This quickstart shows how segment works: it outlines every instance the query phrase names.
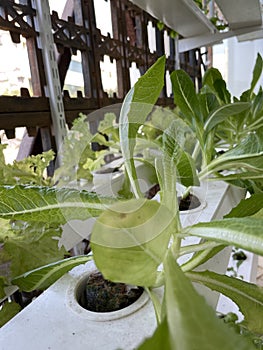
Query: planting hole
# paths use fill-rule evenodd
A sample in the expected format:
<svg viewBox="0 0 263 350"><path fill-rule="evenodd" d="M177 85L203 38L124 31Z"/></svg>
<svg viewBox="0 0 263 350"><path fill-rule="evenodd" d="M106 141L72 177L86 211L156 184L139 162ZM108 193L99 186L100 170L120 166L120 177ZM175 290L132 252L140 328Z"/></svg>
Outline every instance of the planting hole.
<svg viewBox="0 0 263 350"><path fill-rule="evenodd" d="M185 211L194 209L200 206L202 204L201 203L197 196L193 195L194 194L189 194L186 198L182 198L180 195L178 198L179 211ZM145 197L149 199L151 199L160 191L160 187L159 184L156 184L153 186L146 192Z"/></svg>
<svg viewBox="0 0 263 350"><path fill-rule="evenodd" d="M116 311L125 308L133 303L141 296L144 291L142 287L131 286L121 283L114 283L110 281L104 279L101 273L97 271L90 273L85 283L82 287L82 290L79 295L78 300L79 304L84 308L90 311L102 313Z"/></svg>
<svg viewBox="0 0 263 350"><path fill-rule="evenodd" d="M185 198L182 198L180 195L178 198L179 210L182 211L184 211L194 209L200 206L201 204L200 200L194 195L190 194Z"/></svg>

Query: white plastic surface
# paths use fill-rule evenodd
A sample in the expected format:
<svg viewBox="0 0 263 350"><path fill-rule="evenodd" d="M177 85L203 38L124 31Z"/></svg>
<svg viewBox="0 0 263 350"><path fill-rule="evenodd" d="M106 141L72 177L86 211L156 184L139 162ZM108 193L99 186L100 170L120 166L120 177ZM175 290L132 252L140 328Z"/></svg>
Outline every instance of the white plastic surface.
<svg viewBox="0 0 263 350"><path fill-rule="evenodd" d="M262 24L262 18L260 0L249 0L249 2L246 0L239 0L234 3L228 0L216 0L217 4L223 13L231 29L260 25Z"/></svg>
<svg viewBox="0 0 263 350"><path fill-rule="evenodd" d="M215 27L211 23L209 20L202 12L192 0L172 0L174 1L165 0L161 1L157 0L131 0L134 4L140 7L153 16L161 21L184 37L190 37L202 34L208 33L212 33L217 31Z"/></svg>
<svg viewBox="0 0 263 350"><path fill-rule="evenodd" d="M144 337L152 334L156 326L155 315L151 301L143 295L136 303L117 314L113 311L113 320L109 321L107 316L105 321L100 313L98 319L94 321L94 313L77 306L74 294L75 290L74 285L78 284L87 272L93 270L93 266L90 263L77 267L63 277L21 312L0 330L0 350L16 350L20 349L35 350L81 350L85 349L92 350L116 350L118 347L122 349L129 350L140 344Z"/></svg>

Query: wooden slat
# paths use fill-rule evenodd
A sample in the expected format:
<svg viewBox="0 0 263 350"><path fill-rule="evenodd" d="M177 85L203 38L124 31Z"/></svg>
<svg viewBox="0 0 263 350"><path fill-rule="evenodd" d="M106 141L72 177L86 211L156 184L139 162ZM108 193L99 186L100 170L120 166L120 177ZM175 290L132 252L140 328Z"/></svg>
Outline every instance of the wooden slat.
<svg viewBox="0 0 263 350"><path fill-rule="evenodd" d="M57 58L59 63L60 79L62 89L72 56L77 50L81 50L82 62L82 68L85 98L79 92L77 98L71 98L65 91L63 100L67 124L71 125L74 119L78 117L81 112L87 114L99 110L98 114L102 116L100 108L116 104L120 104L130 88L130 66L134 62L142 74L153 64L160 55L164 54L163 32L157 32L157 20L147 13L127 0L111 0L111 4L113 32L113 37L102 35L96 24L94 8L94 0L67 0L65 9L60 19L55 12L51 17L54 33L54 40L59 53ZM15 128L23 126L27 128L29 136L38 135L34 142L41 142L40 128L43 128L42 149L52 145L52 134L49 140L47 136L52 127L49 102L45 94L45 87L46 83L41 52L36 40L38 33L34 23L35 10L31 8L31 2L27 0L20 0L18 5L14 0L0 0L0 14L5 13L4 9L8 9L9 17L0 17L0 29L8 30L14 41L19 42L21 34L25 36L31 74L32 98L26 89L22 89L21 96L0 96L0 129L5 129L9 137L13 137ZM101 77L100 61L104 55L109 56L111 60L115 59L117 67L118 92L113 98L109 98L103 89ZM157 41L157 52L149 52L147 25L151 22L156 31ZM175 50L172 42L171 47L172 55L167 58L167 70L172 71L175 65ZM193 76L200 78L198 69L190 67L186 58L185 66ZM158 101L162 105L173 105L172 99L167 99L164 91L163 98ZM164 26L165 31L169 34L172 30ZM28 146L32 151L33 139ZM30 25L30 31L24 32ZM21 23L20 27L14 23Z"/></svg>

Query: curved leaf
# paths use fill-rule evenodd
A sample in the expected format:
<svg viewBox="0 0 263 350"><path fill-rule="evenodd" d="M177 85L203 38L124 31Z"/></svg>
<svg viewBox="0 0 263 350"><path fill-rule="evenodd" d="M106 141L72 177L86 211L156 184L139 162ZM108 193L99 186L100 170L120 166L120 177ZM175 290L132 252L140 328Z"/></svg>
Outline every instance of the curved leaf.
<svg viewBox="0 0 263 350"><path fill-rule="evenodd" d="M168 157L168 161L172 160L176 168L178 175L178 181L182 183L185 187L194 186L199 186L199 180L197 174L197 170L194 161L190 155L182 149L182 148L175 137L175 133L177 125L177 122L172 122L170 126L165 131L163 134L163 151L166 155Z"/></svg>
<svg viewBox="0 0 263 350"><path fill-rule="evenodd" d="M244 323L251 331L259 334L263 334L263 289L256 285L231 277L220 275L210 271L206 271L202 272L189 272L185 274L194 282L197 282L202 284L225 295L235 302L238 306L245 318Z"/></svg>
<svg viewBox="0 0 263 350"><path fill-rule="evenodd" d="M114 202L114 199L102 198L93 193L66 188L27 186L18 185L16 186L0 186L0 217L7 219L16 219L32 221L37 221L51 223L58 223L62 224L71 219L78 219L83 220L90 217L97 216L105 209L105 204Z"/></svg>
<svg viewBox="0 0 263 350"><path fill-rule="evenodd" d="M214 89L214 85L216 81L221 80L223 80L222 76L220 72L217 68L211 67L205 73L202 80L202 85L205 86L207 85L208 86L212 89Z"/></svg>
<svg viewBox="0 0 263 350"><path fill-rule="evenodd" d="M181 70L177 70L171 73L171 78L172 86L174 97L174 101L180 110L181 113L189 125L196 134L196 136L202 149L204 145L203 140L203 121L204 117L201 110L198 97L197 96L194 85L189 75L185 71Z"/></svg>
<svg viewBox="0 0 263 350"><path fill-rule="evenodd" d="M226 83L223 79L218 79L220 80L215 81L214 86L217 93L220 99L225 103L230 103L231 101L231 95L229 91L227 90Z"/></svg>
<svg viewBox="0 0 263 350"><path fill-rule="evenodd" d="M171 79L174 97L174 103L178 106L190 125L192 125L193 121L197 119L201 122L199 103L193 82L189 76L185 71L181 70L177 70L171 73Z"/></svg>
<svg viewBox="0 0 263 350"><path fill-rule="evenodd" d="M223 121L230 117L238 114L248 109L251 105L250 103L244 102L236 102L236 103L224 105L219 107L211 113L209 117L204 126L206 133L210 132L211 130Z"/></svg>
<svg viewBox="0 0 263 350"><path fill-rule="evenodd" d="M126 170L128 174L133 189L137 197L141 196L139 186L137 180L135 167L133 157L133 153L136 142L136 134L139 128L145 121L151 111L159 96L164 84L165 56L161 56L156 62L143 76L141 76L132 89L127 94L122 105L119 121L119 126L120 142L122 154L125 161Z"/></svg>
<svg viewBox="0 0 263 350"><path fill-rule="evenodd" d="M5 293L4 287L6 286L6 279L2 276L0 276L0 300L4 298L6 294Z"/></svg>
<svg viewBox="0 0 263 350"><path fill-rule="evenodd" d="M16 285L23 291L30 292L34 290L43 290L47 288L66 273L74 267L92 260L92 256L77 256L58 261L41 267L28 272L13 279L12 283Z"/></svg>
<svg viewBox="0 0 263 350"><path fill-rule="evenodd" d="M176 166L178 174L178 181L186 187L195 186L199 186L200 184L199 178L198 178L197 174L197 170L195 166L195 163L192 157L186 152L182 152L181 156Z"/></svg>
<svg viewBox="0 0 263 350"><path fill-rule="evenodd" d="M248 217L246 218L232 218L216 221L205 223L201 223L191 226L189 226L183 230L185 233L219 242L228 245L233 245L261 255L263 255L263 233L262 229L263 225L263 219L257 218Z"/></svg>
<svg viewBox="0 0 263 350"><path fill-rule="evenodd" d="M197 293L189 279L186 277L177 264L171 253L169 253L164 265L165 273L165 302L170 340L172 345L172 349L178 349L191 350L195 349L210 350L222 350L220 349L231 350L236 349L251 350L252 346L247 339L241 337L216 317L215 312L206 302L204 298Z"/></svg>
<svg viewBox="0 0 263 350"><path fill-rule="evenodd" d="M0 327L1 327L11 319L21 310L21 306L18 303L14 302L8 302L4 304L0 310Z"/></svg>
<svg viewBox="0 0 263 350"><path fill-rule="evenodd" d="M34 222L33 225L27 223L25 229L18 233L13 237L8 238L5 240L2 252L7 254L11 261L11 268L12 278L28 271L61 259L68 253L64 248L58 249L58 242L57 238L60 236L61 232L60 228L54 228L46 226L42 223L39 224Z"/></svg>
<svg viewBox="0 0 263 350"><path fill-rule="evenodd" d="M211 112L219 107L219 103L215 95L209 92L207 93L199 94L198 97L200 107L202 114L204 118L204 122L206 121L208 117Z"/></svg>
<svg viewBox="0 0 263 350"><path fill-rule="evenodd" d="M236 174L231 174L230 177L232 179L236 177L238 179L242 178L242 173L244 172L244 168L248 172L254 172L255 178L262 178L263 170L263 150L262 133L259 129L257 133L250 133L240 144L214 159L208 164L207 168L203 170L202 177L206 172L210 173L222 170L231 170L236 169L238 170ZM247 174L250 176L252 174Z"/></svg>
<svg viewBox="0 0 263 350"><path fill-rule="evenodd" d="M244 199L242 199L238 205L234 208L232 209L230 213L225 216L225 218L241 217L250 216L255 214L263 208L263 193L259 193L257 194L253 194L250 198Z"/></svg>
<svg viewBox="0 0 263 350"><path fill-rule="evenodd" d="M263 67L263 61L261 55L258 53L255 65L253 71L253 75L250 88L250 94L251 96L259 79L262 73Z"/></svg>
<svg viewBox="0 0 263 350"><path fill-rule="evenodd" d="M97 219L93 227L91 238L91 247L96 265L106 279L116 282L122 282L135 285L152 286L155 282L157 274L157 269L162 261L167 250L170 237L172 232L171 227L173 220L173 215L167 208L156 201L143 199L130 199L132 200L114 204Z"/></svg>
<svg viewBox="0 0 263 350"><path fill-rule="evenodd" d="M231 97L230 92L227 90L226 83L223 79L223 78L219 70L213 67L207 70L204 75L203 80L203 86L201 91L204 93L211 92L216 96L219 102L230 103Z"/></svg>

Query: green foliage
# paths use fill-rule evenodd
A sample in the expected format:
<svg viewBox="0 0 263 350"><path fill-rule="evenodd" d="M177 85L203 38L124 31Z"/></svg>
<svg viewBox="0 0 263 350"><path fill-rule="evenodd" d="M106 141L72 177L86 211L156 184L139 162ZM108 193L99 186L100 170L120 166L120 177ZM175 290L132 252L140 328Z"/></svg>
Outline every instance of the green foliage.
<svg viewBox="0 0 263 350"><path fill-rule="evenodd" d="M237 303L244 316L243 325L248 332L262 333L262 290L247 282L216 274L210 271L196 272L196 268L219 252L225 246L235 246L263 255L263 235L262 182L263 166L262 89L255 95L254 90L262 71L262 58L258 56L250 88L239 99L231 97L219 72L213 69L205 74L203 88L197 93L190 77L180 69L171 74L176 111L155 110L154 106L164 85L165 58L161 57L135 85L126 96L120 113L118 138L114 115L108 114L100 125L98 134L92 136L83 115L66 141L64 163L57 173L60 180L73 180L72 170L94 169L98 154L92 153L91 142L98 142L122 153L127 176L125 184L126 194L136 197L129 200L103 197L91 192L61 187L11 185L0 187L0 218L7 220L14 220L12 226L7 227L6 222L0 222L3 232L1 238L4 244L4 259L11 259L12 281L24 290L44 289L72 267L91 259L85 256L63 259L64 250L58 251L59 259L55 259L58 247L54 237L60 237L61 225L69 220L96 217L91 236L91 246L95 263L103 275L112 281L144 286L150 291L156 311L158 326L152 337L139 346L141 350L164 348L168 349L254 349L253 343L249 337L237 334L236 329L216 317L215 312L196 291L191 282L197 282L228 296ZM200 180L208 178L225 180L255 190L258 194L244 201L225 218L221 220L196 224L182 229L177 199L177 181L186 187L198 185ZM139 187L134 160L139 151L146 149L151 145L156 153L151 162L155 167L160 186L160 202L144 199ZM201 243L185 247L182 239L188 236L201 237ZM164 286L164 298L159 302L150 289L160 285ZM182 255L194 252L193 256L186 264L179 266L176 260ZM35 259L41 250L43 261ZM225 153L219 154L218 149L224 146ZM1 279L2 293L6 279ZM31 254L33 259L25 260ZM162 121L163 111L166 116Z"/></svg>
<svg viewBox="0 0 263 350"><path fill-rule="evenodd" d="M250 91L250 97L252 97L255 88L261 76L263 68L263 61L261 55L258 53L255 65L253 71L253 75L249 91Z"/></svg>
<svg viewBox="0 0 263 350"><path fill-rule="evenodd" d="M258 193L248 198L241 200L241 201L236 207L232 209L230 213L229 213L225 216L226 218L237 217L235 218L241 217L245 217L249 216L254 215L260 211L263 207L263 195L262 193Z"/></svg>
<svg viewBox="0 0 263 350"><path fill-rule="evenodd" d="M263 289L257 286L235 278L220 275L210 271L203 272L191 272L186 274L192 281L200 283L227 296L237 304L240 310L244 316L245 320L242 324L255 333L259 334L263 334L263 320L261 316L263 312Z"/></svg>
<svg viewBox="0 0 263 350"><path fill-rule="evenodd" d="M4 288L6 284L5 278L1 276L0 277L0 300L4 298L5 297L5 293Z"/></svg>
<svg viewBox="0 0 263 350"><path fill-rule="evenodd" d="M217 109L212 112L211 115L209 115L207 120L204 126L205 132L208 133L224 120L230 118L228 117L233 116L242 112L250 108L250 104L245 102L242 102L238 103L238 102L234 104L229 104L221 106Z"/></svg>
<svg viewBox="0 0 263 350"><path fill-rule="evenodd" d="M51 179L46 176L45 173L47 167L54 158L54 152L51 150L38 155L28 157L20 161L15 160L13 164L6 164L5 159L3 153L5 146L0 144L0 185L26 184L36 185L40 185L44 186L46 185L50 185Z"/></svg>
<svg viewBox="0 0 263 350"><path fill-rule="evenodd" d="M203 179L213 174L214 178L222 179L238 186L247 188L252 193L261 191L263 185L262 178L262 138L263 104L262 91L261 87L256 95L254 92L255 87L262 73L263 66L261 57L259 54L254 69L250 89L242 94L239 101L237 98L232 98L220 73L217 69L213 68L209 69L205 74L203 78L203 88L197 93L191 79L184 71L180 70L174 71L171 75L174 96L174 100L177 106L178 117L182 118L188 125L196 137L196 144L191 154L201 171L198 178ZM226 171L231 172L231 175L224 176L218 172ZM217 150L222 150L226 153L219 155Z"/></svg>
<svg viewBox="0 0 263 350"><path fill-rule="evenodd" d="M96 266L102 271L105 278L116 282L120 281L131 284L151 286L156 282L157 268L163 260L171 234L171 224L173 217L166 207L162 206L157 202L144 199L131 199L130 201L120 202L115 204L102 213L96 222L93 229L91 245ZM160 215L163 220L158 220ZM119 266L116 270L116 262ZM136 264L132 263L136 260Z"/></svg>
<svg viewBox="0 0 263 350"><path fill-rule="evenodd" d="M199 125L202 121L203 117L200 111L200 107L194 85L189 75L185 71L181 70L177 70L171 73L171 78L174 96L174 101L176 105L180 108L180 111L189 125L193 125L195 133L196 131L197 133Z"/></svg>
<svg viewBox="0 0 263 350"><path fill-rule="evenodd" d="M162 31L164 28L164 23L160 21L159 22L158 20L157 25L158 30Z"/></svg>
<svg viewBox="0 0 263 350"><path fill-rule="evenodd" d="M122 155L126 164L126 170L134 192L137 197L142 196L138 183L136 173L133 156L133 154L136 142L136 135L139 128L145 122L147 117L152 110L154 105L156 102L164 85L165 57L163 56L157 60L157 61L140 79L128 93L125 98L121 109L119 122L120 126L120 139Z"/></svg>
<svg viewBox="0 0 263 350"><path fill-rule="evenodd" d="M57 261L48 264L32 270L17 277L13 278L12 283L18 286L21 290L29 292L36 290L44 290L47 288L66 273L74 267L87 262L93 258L90 256L77 256Z"/></svg>
<svg viewBox="0 0 263 350"><path fill-rule="evenodd" d="M32 269L63 258L66 253L65 249L58 249L58 239L61 233L59 228L50 226L45 223L40 223L32 224L28 223L21 225L18 222L17 226L20 226L13 229L16 233L16 237L7 238L5 239L3 249L0 254L0 261L2 254L6 254L9 256L11 263L11 276L14 277Z"/></svg>
<svg viewBox="0 0 263 350"><path fill-rule="evenodd" d="M103 133L101 134L106 134L108 139L107 143L103 144L106 146L113 146L117 143L119 142L119 131L118 126L116 120L116 115L113 113L105 113L104 119L101 121L100 122L98 128L98 132Z"/></svg>
<svg viewBox="0 0 263 350"><path fill-rule="evenodd" d="M17 185L19 186L4 186L0 187L0 207L1 217L7 219L24 220L36 222L45 222L50 223L63 224L72 219L79 219L84 220L90 217L97 216L103 211L106 205L115 201L113 198L105 198L103 199L95 193L83 190L81 191L75 189L65 188L30 186Z"/></svg>
<svg viewBox="0 0 263 350"><path fill-rule="evenodd" d="M165 131L162 138L163 151L169 158L174 164L177 170L177 181L181 183L186 187L193 186L199 186L200 183L197 174L197 170L193 160L189 154L183 150L177 140L181 141L179 137L176 138L177 130L177 124L174 120L170 125Z"/></svg>
<svg viewBox="0 0 263 350"><path fill-rule="evenodd" d="M165 274L165 302L169 333L168 334L172 345L171 349L183 349L187 350L198 349L208 350L212 349L216 350L227 349L231 350L236 349L252 349L252 345L246 340L237 335L233 332L217 318L212 308L206 304L204 298L197 293L187 277L183 273L170 252L169 252L164 264Z"/></svg>
<svg viewBox="0 0 263 350"><path fill-rule="evenodd" d="M67 184L71 181L82 179L92 180L92 171L100 167L104 162L104 158L100 156L103 152L95 152L92 148L92 142L97 142L99 137L99 142L103 144L108 144L104 136L99 134L93 135L90 130L86 115L80 113L80 117L75 120L72 127L69 131L63 143L63 149L59 151L63 154L61 167L56 170L54 178L57 183L59 180L60 185Z"/></svg>
<svg viewBox="0 0 263 350"><path fill-rule="evenodd" d="M228 245L233 245L254 252L258 254L263 255L263 237L262 232L263 218L243 217L245 218L229 218L221 220L204 223L199 223L188 227L182 230L186 233L194 236L198 236L206 239L210 239L217 242Z"/></svg>
<svg viewBox="0 0 263 350"><path fill-rule="evenodd" d="M0 327L1 327L16 315L21 309L20 305L14 302L6 302L0 310Z"/></svg>
<svg viewBox="0 0 263 350"><path fill-rule="evenodd" d="M9 221L4 219L0 219L0 243L4 243L3 242L7 237L11 237L15 235L15 234L11 229Z"/></svg>

